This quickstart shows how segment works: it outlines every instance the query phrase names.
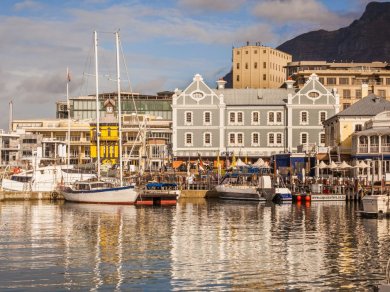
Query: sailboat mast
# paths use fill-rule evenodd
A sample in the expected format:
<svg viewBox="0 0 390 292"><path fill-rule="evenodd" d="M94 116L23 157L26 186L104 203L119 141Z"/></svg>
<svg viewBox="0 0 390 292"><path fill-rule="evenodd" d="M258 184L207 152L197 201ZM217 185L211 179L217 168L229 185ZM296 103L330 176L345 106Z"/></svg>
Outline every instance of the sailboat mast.
<svg viewBox="0 0 390 292"><path fill-rule="evenodd" d="M122 163L123 163L122 158L122 126L121 105L121 96L120 71L119 50L119 33L115 31L116 43L116 51L117 71L117 86L118 96L117 100L118 104L118 116L119 146L119 161L120 181L120 185L122 188L123 184L123 180Z"/></svg>
<svg viewBox="0 0 390 292"><path fill-rule="evenodd" d="M70 138L71 133L70 126L70 110L69 91L69 84L70 80L69 69L67 66L67 76L66 91L67 105L68 123L68 133L67 158L67 164L69 167L70 163L70 144L71 136Z"/></svg>
<svg viewBox="0 0 390 292"><path fill-rule="evenodd" d="M98 32L94 31L94 38L95 58L95 71L96 101L96 129L97 149L97 178L100 179L100 118L99 97L99 86L98 65L98 44L97 33Z"/></svg>

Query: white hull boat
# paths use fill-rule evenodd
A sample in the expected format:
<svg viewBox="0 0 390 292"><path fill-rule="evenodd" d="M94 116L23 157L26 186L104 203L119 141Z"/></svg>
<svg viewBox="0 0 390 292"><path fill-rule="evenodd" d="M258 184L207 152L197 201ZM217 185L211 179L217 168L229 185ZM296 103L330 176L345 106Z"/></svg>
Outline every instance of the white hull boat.
<svg viewBox="0 0 390 292"><path fill-rule="evenodd" d="M99 181L93 181L89 182L84 181L80 182L76 182L70 186L63 186L58 189L59 193L63 196L66 201L76 202L83 203L91 203L114 204L135 204L138 197L138 192L134 185L124 186L120 187L116 187L111 184L107 182Z"/></svg>
<svg viewBox="0 0 390 292"><path fill-rule="evenodd" d="M96 174L93 173L79 172L71 166L61 165L52 165L54 166L39 167L33 170L22 171L19 173L14 174L9 178L2 178L1 187L3 191L28 192L53 192L59 184L68 184L78 180L87 180L96 178Z"/></svg>
<svg viewBox="0 0 390 292"><path fill-rule="evenodd" d="M218 193L218 197L222 199L235 200L259 201L264 201L266 200L262 195L257 186L239 185L222 184L215 187L215 191Z"/></svg>
<svg viewBox="0 0 390 292"><path fill-rule="evenodd" d="M373 215L377 214L390 215L390 196L386 194L386 195L381 194L379 195L368 195L364 196L362 200L363 206L363 213L368 215L372 214Z"/></svg>

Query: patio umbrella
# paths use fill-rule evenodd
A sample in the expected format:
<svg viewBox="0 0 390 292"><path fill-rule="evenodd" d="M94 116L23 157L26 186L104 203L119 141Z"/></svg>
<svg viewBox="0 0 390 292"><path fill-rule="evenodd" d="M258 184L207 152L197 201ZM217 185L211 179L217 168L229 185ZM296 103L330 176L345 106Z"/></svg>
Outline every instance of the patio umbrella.
<svg viewBox="0 0 390 292"><path fill-rule="evenodd" d="M333 160L328 166L328 168L334 170L339 168L339 167Z"/></svg>
<svg viewBox="0 0 390 292"><path fill-rule="evenodd" d="M338 167L342 169L345 169L352 168L352 166L348 164L344 161L338 166Z"/></svg>
<svg viewBox="0 0 390 292"><path fill-rule="evenodd" d="M236 162L236 166L246 166L246 165L239 157Z"/></svg>
<svg viewBox="0 0 390 292"><path fill-rule="evenodd" d="M265 165L263 164L265 164L263 159L261 158L260 158L252 165L254 166L261 167Z"/></svg>

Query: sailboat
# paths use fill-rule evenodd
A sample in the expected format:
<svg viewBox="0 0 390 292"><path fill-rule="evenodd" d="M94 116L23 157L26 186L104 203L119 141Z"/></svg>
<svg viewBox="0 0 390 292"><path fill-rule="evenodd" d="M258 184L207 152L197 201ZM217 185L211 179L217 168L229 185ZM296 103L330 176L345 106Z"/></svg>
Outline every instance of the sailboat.
<svg viewBox="0 0 390 292"><path fill-rule="evenodd" d="M100 173L100 146L99 101L98 58L97 50L98 48L97 39L97 33L95 30L94 35L95 57L96 98L96 112L97 164L97 181L78 181L68 186L61 186L59 191L67 201L77 202L92 203L119 204L134 204L138 197L138 192L134 183L126 186L123 185L122 160L122 129L121 125L122 121L121 117L120 80L119 51L119 33L115 32L116 40L117 75L118 97L118 114L119 136L119 162L120 184L119 186L115 186L112 182L101 180Z"/></svg>

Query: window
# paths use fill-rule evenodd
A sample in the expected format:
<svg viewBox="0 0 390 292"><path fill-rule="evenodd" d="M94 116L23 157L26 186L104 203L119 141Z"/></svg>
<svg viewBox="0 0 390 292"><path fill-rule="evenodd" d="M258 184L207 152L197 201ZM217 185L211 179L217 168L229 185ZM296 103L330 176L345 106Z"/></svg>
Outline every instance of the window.
<svg viewBox="0 0 390 292"><path fill-rule="evenodd" d="M237 133L237 144L239 145L243 145L243 133Z"/></svg>
<svg viewBox="0 0 390 292"><path fill-rule="evenodd" d="M230 133L229 136L229 145L234 145L235 143L235 133Z"/></svg>
<svg viewBox="0 0 390 292"><path fill-rule="evenodd" d="M327 80L327 85L336 85L336 78L334 78L328 77Z"/></svg>
<svg viewBox="0 0 390 292"><path fill-rule="evenodd" d="M193 140L192 133L185 133L185 146L192 146L193 142Z"/></svg>
<svg viewBox="0 0 390 292"><path fill-rule="evenodd" d="M386 90L378 90L378 96L385 98L386 98Z"/></svg>
<svg viewBox="0 0 390 292"><path fill-rule="evenodd" d="M351 97L351 93L350 89L344 89L343 92L343 98L348 99L352 98Z"/></svg>
<svg viewBox="0 0 390 292"><path fill-rule="evenodd" d="M263 67L265 70L266 66L266 62L263 62Z"/></svg>
<svg viewBox="0 0 390 292"><path fill-rule="evenodd" d="M282 121L282 113L280 112L276 112L276 121L277 123L281 123Z"/></svg>
<svg viewBox="0 0 390 292"><path fill-rule="evenodd" d="M254 54L257 54L257 50L254 50Z"/></svg>
<svg viewBox="0 0 390 292"><path fill-rule="evenodd" d="M277 133L276 136L276 143L279 145L283 144L282 143L282 134L281 133Z"/></svg>
<svg viewBox="0 0 390 292"><path fill-rule="evenodd" d="M252 133L251 145L254 146L259 146L259 135L260 137L259 133L255 132L256 133Z"/></svg>
<svg viewBox="0 0 390 292"><path fill-rule="evenodd" d="M257 64L259 63L255 62L254 65L254 69L257 69Z"/></svg>
<svg viewBox="0 0 390 292"><path fill-rule="evenodd" d="M307 144L308 142L308 134L306 133L301 133L301 137L300 142L302 144Z"/></svg>
<svg viewBox="0 0 390 292"><path fill-rule="evenodd" d="M260 112L255 111L257 112L252 112L252 125L259 125L260 123Z"/></svg>
<svg viewBox="0 0 390 292"><path fill-rule="evenodd" d="M267 80L266 75L267 74L263 74L263 81L266 81Z"/></svg>
<svg viewBox="0 0 390 292"><path fill-rule="evenodd" d="M325 121L327 116L327 112L323 111L320 111L319 114L319 124L321 124Z"/></svg>
<svg viewBox="0 0 390 292"><path fill-rule="evenodd" d="M386 78L386 85L390 85L390 78Z"/></svg>
<svg viewBox="0 0 390 292"><path fill-rule="evenodd" d="M324 84L324 78L323 77L319 77L319 82L322 84Z"/></svg>
<svg viewBox="0 0 390 292"><path fill-rule="evenodd" d="M243 112L237 112L237 122L239 123L243 123Z"/></svg>
<svg viewBox="0 0 390 292"><path fill-rule="evenodd" d="M320 133L320 139L319 143L323 145L325 144L325 133Z"/></svg>
<svg viewBox="0 0 390 292"><path fill-rule="evenodd" d="M248 69L248 63L245 63L245 69Z"/></svg>
<svg viewBox="0 0 390 292"><path fill-rule="evenodd" d="M362 93L361 89L357 89L355 93L355 97L358 99L361 99L362 97Z"/></svg>
<svg viewBox="0 0 390 292"><path fill-rule="evenodd" d="M269 123L274 123L275 121L275 119L274 114L275 116L274 112L269 112L268 115L268 119Z"/></svg>
<svg viewBox="0 0 390 292"><path fill-rule="evenodd" d="M204 133L203 142L204 146L210 146L212 145L211 140L211 133Z"/></svg>
<svg viewBox="0 0 390 292"><path fill-rule="evenodd" d="M240 63L237 63L236 66L237 69L240 69Z"/></svg>
<svg viewBox="0 0 390 292"><path fill-rule="evenodd" d="M349 103L343 103L343 110L348 109L346 108L350 107L351 104Z"/></svg>
<svg viewBox="0 0 390 292"><path fill-rule="evenodd" d="M211 123L211 112L204 112L204 124L207 125L211 125L212 121Z"/></svg>
<svg viewBox="0 0 390 292"><path fill-rule="evenodd" d="M268 136L268 144L270 145L274 145L275 140L274 139L274 134L273 133L269 133Z"/></svg>
<svg viewBox="0 0 390 292"><path fill-rule="evenodd" d="M193 112L185 112L185 123L183 124L187 125L191 125L193 124L192 113Z"/></svg>
<svg viewBox="0 0 390 292"><path fill-rule="evenodd" d="M349 78L339 78L339 84L342 85L349 85Z"/></svg>
<svg viewBox="0 0 390 292"><path fill-rule="evenodd" d="M302 124L307 125L308 123L308 112L306 111L301 111L300 114L300 124Z"/></svg>
<svg viewBox="0 0 390 292"><path fill-rule="evenodd" d="M230 124L235 123L235 112L230 112L229 115L229 120Z"/></svg>
<svg viewBox="0 0 390 292"><path fill-rule="evenodd" d="M240 76L238 74L236 77L236 81L240 82L238 81L240 81Z"/></svg>
<svg viewBox="0 0 390 292"><path fill-rule="evenodd" d="M240 55L240 51L237 51L237 55Z"/></svg>
<svg viewBox="0 0 390 292"><path fill-rule="evenodd" d="M362 130L362 125L360 124L356 124L355 127L355 132L363 131Z"/></svg>
<svg viewBox="0 0 390 292"><path fill-rule="evenodd" d="M24 144L37 144L37 139L23 139L22 142Z"/></svg>

